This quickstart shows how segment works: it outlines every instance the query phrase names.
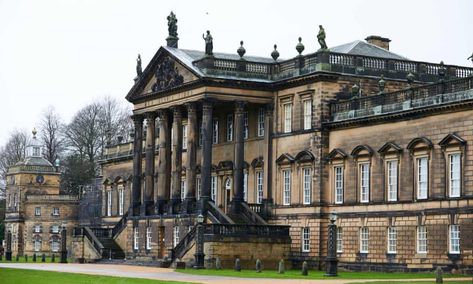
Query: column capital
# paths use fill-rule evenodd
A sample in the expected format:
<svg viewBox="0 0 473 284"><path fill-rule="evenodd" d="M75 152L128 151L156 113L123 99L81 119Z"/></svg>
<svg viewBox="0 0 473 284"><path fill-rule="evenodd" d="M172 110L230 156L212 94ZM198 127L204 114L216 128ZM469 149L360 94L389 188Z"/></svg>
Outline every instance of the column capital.
<svg viewBox="0 0 473 284"><path fill-rule="evenodd" d="M202 107L203 111L210 110L214 109L213 108L213 106L215 102L213 100L207 99L205 99L201 101L202 105Z"/></svg>
<svg viewBox="0 0 473 284"><path fill-rule="evenodd" d="M173 113L173 117L181 117L182 115L182 106L180 105L175 105L177 106L173 106L170 108Z"/></svg>
<svg viewBox="0 0 473 284"><path fill-rule="evenodd" d="M144 115L144 117L148 120L152 120L156 119L157 115L156 111L149 111L151 112L146 112Z"/></svg>
<svg viewBox="0 0 473 284"><path fill-rule="evenodd" d="M187 107L187 112L190 113L196 113L197 111L197 106L195 102L187 102L189 103L185 103L186 109Z"/></svg>
<svg viewBox="0 0 473 284"><path fill-rule="evenodd" d="M167 119L169 114L169 109L158 109L156 112L158 117L159 117L160 120Z"/></svg>
<svg viewBox="0 0 473 284"><path fill-rule="evenodd" d="M267 115L273 115L274 107L274 103L269 103L264 106L266 114Z"/></svg>
<svg viewBox="0 0 473 284"><path fill-rule="evenodd" d="M245 112L245 110L247 103L246 101L235 101L235 112L237 113L241 113Z"/></svg>
<svg viewBox="0 0 473 284"><path fill-rule="evenodd" d="M131 117L132 120L134 121L135 125L138 124L143 124L143 120L144 118L142 114L133 114Z"/></svg>

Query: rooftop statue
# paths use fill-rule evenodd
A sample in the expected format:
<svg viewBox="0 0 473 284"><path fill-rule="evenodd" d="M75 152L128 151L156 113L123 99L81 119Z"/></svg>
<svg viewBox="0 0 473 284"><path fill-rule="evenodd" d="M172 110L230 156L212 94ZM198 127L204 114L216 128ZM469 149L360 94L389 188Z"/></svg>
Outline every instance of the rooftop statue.
<svg viewBox="0 0 473 284"><path fill-rule="evenodd" d="M142 64L140 54L138 54L138 56L136 60L137 62L136 68L137 76L139 77L141 76L143 72L142 71Z"/></svg>
<svg viewBox="0 0 473 284"><path fill-rule="evenodd" d="M326 36L324 28L323 29L322 25L319 25L319 31L317 37L319 43L321 47L319 50L324 50L328 49L325 40Z"/></svg>
<svg viewBox="0 0 473 284"><path fill-rule="evenodd" d="M209 30L208 29L205 36L203 33L203 38L205 41L205 54L208 56L212 56L213 54L213 39L211 35Z"/></svg>
<svg viewBox="0 0 473 284"><path fill-rule="evenodd" d="M168 23L168 27L169 37L176 37L178 36L177 29L177 21L178 21L175 14L171 11L170 15L167 17Z"/></svg>
<svg viewBox="0 0 473 284"><path fill-rule="evenodd" d="M473 64L473 52L472 55L468 58L466 59L469 60L470 60L470 58Z"/></svg>

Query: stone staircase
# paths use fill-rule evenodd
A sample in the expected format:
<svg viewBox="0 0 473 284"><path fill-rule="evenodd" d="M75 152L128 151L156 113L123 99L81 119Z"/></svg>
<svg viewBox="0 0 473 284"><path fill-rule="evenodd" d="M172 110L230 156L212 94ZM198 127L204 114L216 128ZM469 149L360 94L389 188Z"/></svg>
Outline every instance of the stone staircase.
<svg viewBox="0 0 473 284"><path fill-rule="evenodd" d="M113 238L108 237L106 238L98 238L98 239L103 246L102 253L102 258L105 259L125 259L125 254L123 251L114 240Z"/></svg>

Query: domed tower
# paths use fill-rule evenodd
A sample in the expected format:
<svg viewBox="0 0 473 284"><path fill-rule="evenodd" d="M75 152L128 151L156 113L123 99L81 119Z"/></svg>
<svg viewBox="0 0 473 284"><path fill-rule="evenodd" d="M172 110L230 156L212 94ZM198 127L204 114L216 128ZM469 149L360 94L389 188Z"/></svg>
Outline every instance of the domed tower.
<svg viewBox="0 0 473 284"><path fill-rule="evenodd" d="M42 156L42 148L41 143L36 136L37 132L34 128L31 141L27 145L24 159L9 168L6 177L6 220L5 235L11 233L11 246L13 255L22 255L28 238L25 232L27 223L29 219L41 216L41 212L36 212L36 208L40 208L39 204L45 202L49 202L59 196L60 174L54 166Z"/></svg>

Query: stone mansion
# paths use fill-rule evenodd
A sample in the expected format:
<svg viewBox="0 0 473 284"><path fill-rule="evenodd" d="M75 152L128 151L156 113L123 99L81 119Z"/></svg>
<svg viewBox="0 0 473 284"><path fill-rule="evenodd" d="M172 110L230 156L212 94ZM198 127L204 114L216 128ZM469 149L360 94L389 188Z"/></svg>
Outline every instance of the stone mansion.
<svg viewBox="0 0 473 284"><path fill-rule="evenodd" d="M239 257L243 266L253 267L255 259L261 259L267 268L274 267L282 257L295 267L307 260L312 267L322 267L327 253L327 234L330 214L336 212L338 265L353 270L417 271L437 268L472 270L473 263L473 211L473 68L410 60L389 50L389 39L375 36L330 48L325 47L325 33L319 37L320 49L303 54L305 48L300 38L296 48L298 56L280 60L276 45L270 57L247 56L243 41L235 54L214 53L210 32L205 37L205 51L179 49L176 24L170 20L167 45L160 48L143 71L138 57L137 77L126 98L133 106L134 132L130 139L119 137L114 145L109 146L102 160L102 215L100 226L81 226L74 229L71 246L74 255L83 260L105 257L157 262L164 266L183 262L191 267L196 250L196 220L200 213L205 217L203 242L206 266L212 266L217 256L227 268ZM82 241L85 248L77 249Z"/></svg>

